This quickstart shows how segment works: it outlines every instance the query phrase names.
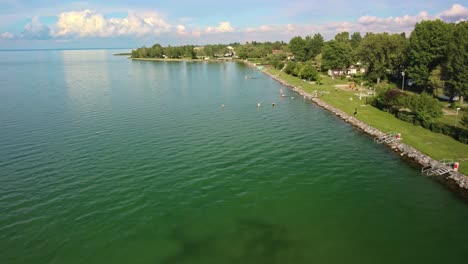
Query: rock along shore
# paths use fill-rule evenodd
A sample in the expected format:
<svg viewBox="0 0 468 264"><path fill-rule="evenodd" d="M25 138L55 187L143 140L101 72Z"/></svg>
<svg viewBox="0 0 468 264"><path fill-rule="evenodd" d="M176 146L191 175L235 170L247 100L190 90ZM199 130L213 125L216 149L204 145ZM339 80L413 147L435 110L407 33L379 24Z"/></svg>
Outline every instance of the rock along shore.
<svg viewBox="0 0 468 264"><path fill-rule="evenodd" d="M298 87L296 87L281 79L277 76L271 74L263 70L262 72L280 83L284 86L298 93L305 98L311 100L319 106L331 112L343 120L358 128L364 132L374 137L381 137L387 134L361 121L339 109L332 106L317 98ZM398 140L393 142L384 144L396 152L403 158L405 157L410 160L415 162L423 167L430 166L442 166L443 164L422 153L416 149ZM451 171L451 172L442 176L442 181L450 186L454 186L465 195L468 194L468 177L459 172ZM243 61L249 66L257 68L255 64Z"/></svg>

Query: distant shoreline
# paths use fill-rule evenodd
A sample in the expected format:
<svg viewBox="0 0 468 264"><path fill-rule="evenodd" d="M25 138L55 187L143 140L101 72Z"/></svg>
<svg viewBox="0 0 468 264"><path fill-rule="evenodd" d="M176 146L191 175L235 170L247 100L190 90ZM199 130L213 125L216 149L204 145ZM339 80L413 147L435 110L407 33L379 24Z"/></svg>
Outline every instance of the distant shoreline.
<svg viewBox="0 0 468 264"><path fill-rule="evenodd" d="M209 62L224 62L237 61L241 61L241 60L229 58L223 59L225 58L219 59L203 59L175 58L133 58L129 57L129 59L133 60L142 61L177 61L200 62L206 61Z"/></svg>
<svg viewBox="0 0 468 264"><path fill-rule="evenodd" d="M124 52L126 53L116 53L112 55L114 56L129 56L132 54L128 52Z"/></svg>

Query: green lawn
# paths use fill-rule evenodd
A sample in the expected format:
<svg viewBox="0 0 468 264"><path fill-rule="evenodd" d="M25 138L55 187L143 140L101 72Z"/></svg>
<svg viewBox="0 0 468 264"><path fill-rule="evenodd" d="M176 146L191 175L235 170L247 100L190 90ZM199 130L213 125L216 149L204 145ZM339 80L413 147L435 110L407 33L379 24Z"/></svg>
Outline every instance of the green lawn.
<svg viewBox="0 0 468 264"><path fill-rule="evenodd" d="M346 84L346 81L338 80L332 80L328 77L323 77L323 84L321 85L307 83L297 78L274 69L267 69L268 72L278 76L292 85L300 87L311 94L314 90L330 92L320 94L320 99L344 111L349 114L353 114L355 109L358 108L358 113L357 118L378 129L384 132L396 132L401 133L404 142L437 160L450 159L460 162L460 171L468 176L468 145L459 142L452 138L442 134L436 133L418 126L403 121L370 105L366 105L365 97L359 100L357 91L352 92L338 89L336 92L334 84Z"/></svg>

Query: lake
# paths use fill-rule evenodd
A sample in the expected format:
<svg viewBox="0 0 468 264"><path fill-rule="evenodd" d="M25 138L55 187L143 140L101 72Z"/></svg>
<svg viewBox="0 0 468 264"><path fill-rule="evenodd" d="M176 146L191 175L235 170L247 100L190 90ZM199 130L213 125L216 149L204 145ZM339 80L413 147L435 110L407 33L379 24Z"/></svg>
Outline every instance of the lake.
<svg viewBox="0 0 468 264"><path fill-rule="evenodd" d="M353 127L287 89L260 72L238 63L132 61L112 54L119 50L48 50L44 51L0 51L0 263L360 263L465 263L468 250L468 204L433 179L421 176L419 168L401 161L399 157ZM286 97L280 97L280 88L286 91Z"/></svg>

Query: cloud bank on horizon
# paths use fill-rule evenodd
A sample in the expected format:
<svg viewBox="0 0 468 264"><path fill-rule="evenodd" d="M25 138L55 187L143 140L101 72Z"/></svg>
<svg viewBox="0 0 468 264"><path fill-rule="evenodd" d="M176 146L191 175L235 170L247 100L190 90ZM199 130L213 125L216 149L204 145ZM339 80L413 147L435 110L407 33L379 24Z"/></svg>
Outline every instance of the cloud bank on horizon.
<svg viewBox="0 0 468 264"><path fill-rule="evenodd" d="M210 20L210 12L203 16L193 17L170 15L164 12L152 8L129 11L123 7L116 10L121 12L106 12L106 8L71 10L66 10L73 7L66 8L54 15L54 10L38 8L32 17L18 31L8 30L7 26L0 26L0 47L15 43L36 43L40 41L47 43L65 43L69 41L92 39L104 43L114 39L135 39L174 45L191 43L196 44L255 41L264 41L287 40L296 35L311 35L319 32L327 39L332 38L335 34L343 31L364 33L369 32L410 33L416 23L423 20L440 19L449 22L456 22L468 20L468 7L458 3L444 3L446 8L432 14L423 10L416 13L396 16L366 15L349 16L345 19L336 19L332 20L321 18L317 15L308 17L301 14L298 10L314 10L315 6L310 6L312 2L291 4L291 8L284 8L280 15L270 14L254 11L236 12L235 8L229 13L222 14L218 17L214 14ZM14 19L15 15L0 12L0 22L6 25L5 21ZM262 14L257 18L242 18L245 12ZM0 0L0 3L12 4L16 1L8 0ZM30 13L23 12L17 17L26 16ZM267 6L268 1L258 0ZM48 0L40 0L39 2L51 2ZM10 23L18 25L17 20ZM40 11L44 9L44 16ZM99 9L105 10L99 13Z"/></svg>

